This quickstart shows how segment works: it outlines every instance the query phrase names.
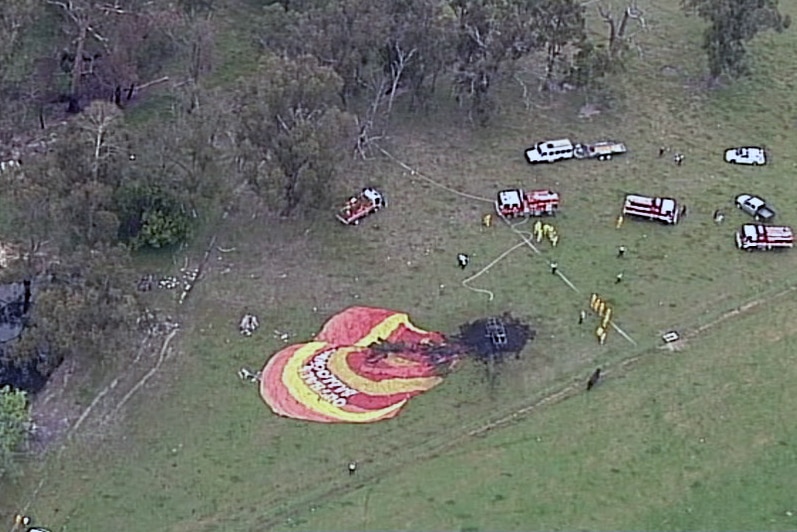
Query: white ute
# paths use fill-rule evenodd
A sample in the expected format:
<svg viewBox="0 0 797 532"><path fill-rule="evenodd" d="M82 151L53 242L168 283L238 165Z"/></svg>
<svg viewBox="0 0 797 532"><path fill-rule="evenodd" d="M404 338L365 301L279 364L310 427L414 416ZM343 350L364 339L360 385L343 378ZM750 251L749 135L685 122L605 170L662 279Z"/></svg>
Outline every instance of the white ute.
<svg viewBox="0 0 797 532"><path fill-rule="evenodd" d="M791 227L783 226L771 226L759 224L744 224L735 235L736 244L739 249L750 251L757 250L767 250L788 248L792 248L794 243L794 235Z"/></svg>
<svg viewBox="0 0 797 532"><path fill-rule="evenodd" d="M634 194L630 194L625 197L622 213L625 215L638 217L650 220L662 222L668 224L675 224L679 221L680 208L675 199L670 198L652 197Z"/></svg>
<svg viewBox="0 0 797 532"><path fill-rule="evenodd" d="M526 160L531 164L542 163L546 162L551 163L561 160L570 159L574 157L574 144L568 139L559 139L539 142L525 151Z"/></svg>
<svg viewBox="0 0 797 532"><path fill-rule="evenodd" d="M736 148L731 148L725 151L724 158L726 162L733 164L738 164L760 166L766 164L766 152L764 148L756 147L740 147Z"/></svg>
<svg viewBox="0 0 797 532"><path fill-rule="evenodd" d="M769 206L765 200L760 197L749 194L741 194L735 198L735 204L739 209L753 217L758 221L769 222L775 217L775 211Z"/></svg>

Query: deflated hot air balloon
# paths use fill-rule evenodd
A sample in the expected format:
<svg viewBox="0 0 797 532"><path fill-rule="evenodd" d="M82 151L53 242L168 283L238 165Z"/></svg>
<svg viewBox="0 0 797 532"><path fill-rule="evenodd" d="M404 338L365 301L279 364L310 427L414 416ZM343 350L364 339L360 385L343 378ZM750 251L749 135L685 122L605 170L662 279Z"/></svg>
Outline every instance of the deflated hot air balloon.
<svg viewBox="0 0 797 532"><path fill-rule="evenodd" d="M352 307L332 317L312 341L289 346L272 356L263 370L260 385L261 396L274 412L285 417L320 422L368 423L395 417L410 398L432 388L442 381L441 373L452 366L459 356L455 347L447 345L445 337L440 333L422 330L412 324L407 314L385 309L365 307Z"/></svg>

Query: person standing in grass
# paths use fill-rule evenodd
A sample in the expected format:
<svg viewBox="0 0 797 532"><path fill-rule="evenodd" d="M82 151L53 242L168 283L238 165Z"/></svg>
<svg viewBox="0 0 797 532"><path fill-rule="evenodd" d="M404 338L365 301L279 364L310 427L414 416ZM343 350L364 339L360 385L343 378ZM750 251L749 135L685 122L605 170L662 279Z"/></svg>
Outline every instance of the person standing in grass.
<svg viewBox="0 0 797 532"><path fill-rule="evenodd" d="M26 527L26 529L30 526L32 521L30 517L22 514L16 513L14 520L14 525L11 532L15 532L22 529L19 527Z"/></svg>
<svg viewBox="0 0 797 532"><path fill-rule="evenodd" d="M601 369L597 368L592 374L589 379L587 383L587 391L589 391L597 385L600 379L601 375Z"/></svg>
<svg viewBox="0 0 797 532"><path fill-rule="evenodd" d="M543 237L543 225L541 221L537 220L534 225L533 227L533 231L535 239L537 242L541 242L541 241Z"/></svg>

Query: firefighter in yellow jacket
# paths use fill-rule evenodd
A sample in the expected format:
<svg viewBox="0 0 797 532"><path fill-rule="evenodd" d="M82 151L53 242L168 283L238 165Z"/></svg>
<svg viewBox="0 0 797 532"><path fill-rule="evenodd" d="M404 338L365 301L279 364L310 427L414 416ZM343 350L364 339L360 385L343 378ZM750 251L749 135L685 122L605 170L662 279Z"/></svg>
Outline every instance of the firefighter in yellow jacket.
<svg viewBox="0 0 797 532"><path fill-rule="evenodd" d="M542 229L543 237L550 240L550 236L555 230L552 225L546 223L542 225Z"/></svg>
<svg viewBox="0 0 797 532"><path fill-rule="evenodd" d="M534 237L536 241L537 242L541 242L541 241L543 237L543 225L541 221L537 220L534 225L533 228Z"/></svg>
<svg viewBox="0 0 797 532"><path fill-rule="evenodd" d="M559 239L559 235L554 226L550 226L551 230L549 231L548 238L551 243L553 247L556 247L558 243Z"/></svg>

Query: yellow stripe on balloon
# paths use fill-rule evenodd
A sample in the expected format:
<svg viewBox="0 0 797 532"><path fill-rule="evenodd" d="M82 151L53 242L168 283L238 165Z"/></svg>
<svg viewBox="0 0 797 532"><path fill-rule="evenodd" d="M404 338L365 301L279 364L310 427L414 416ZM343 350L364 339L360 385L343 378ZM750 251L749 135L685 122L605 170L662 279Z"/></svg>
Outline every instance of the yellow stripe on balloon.
<svg viewBox="0 0 797 532"><path fill-rule="evenodd" d="M416 367L425 365L418 361L407 359L392 353L389 353L385 359L385 363L393 367Z"/></svg>
<svg viewBox="0 0 797 532"><path fill-rule="evenodd" d="M424 391L432 388L442 382L442 378L436 377L401 378L377 380L371 380L356 373L348 364L347 355L352 352L361 349L354 346L354 348L340 348L328 360L328 368L338 379L351 388L367 395L378 396L383 396L401 393Z"/></svg>
<svg viewBox="0 0 797 532"><path fill-rule="evenodd" d="M403 325L409 330L421 334L426 334L429 332L415 327L409 320L409 315L402 313L397 313L390 316L381 322L375 325L367 335L354 344L358 346L367 347L381 340L387 339L399 326Z"/></svg>
<svg viewBox="0 0 797 532"><path fill-rule="evenodd" d="M406 399L382 409L358 413L345 411L322 398L301 379L299 373L307 358L330 345L324 342L311 342L304 345L293 354L284 368L282 378L282 382L296 400L312 411L343 421L356 422L373 422L385 417L402 408L407 401Z"/></svg>

